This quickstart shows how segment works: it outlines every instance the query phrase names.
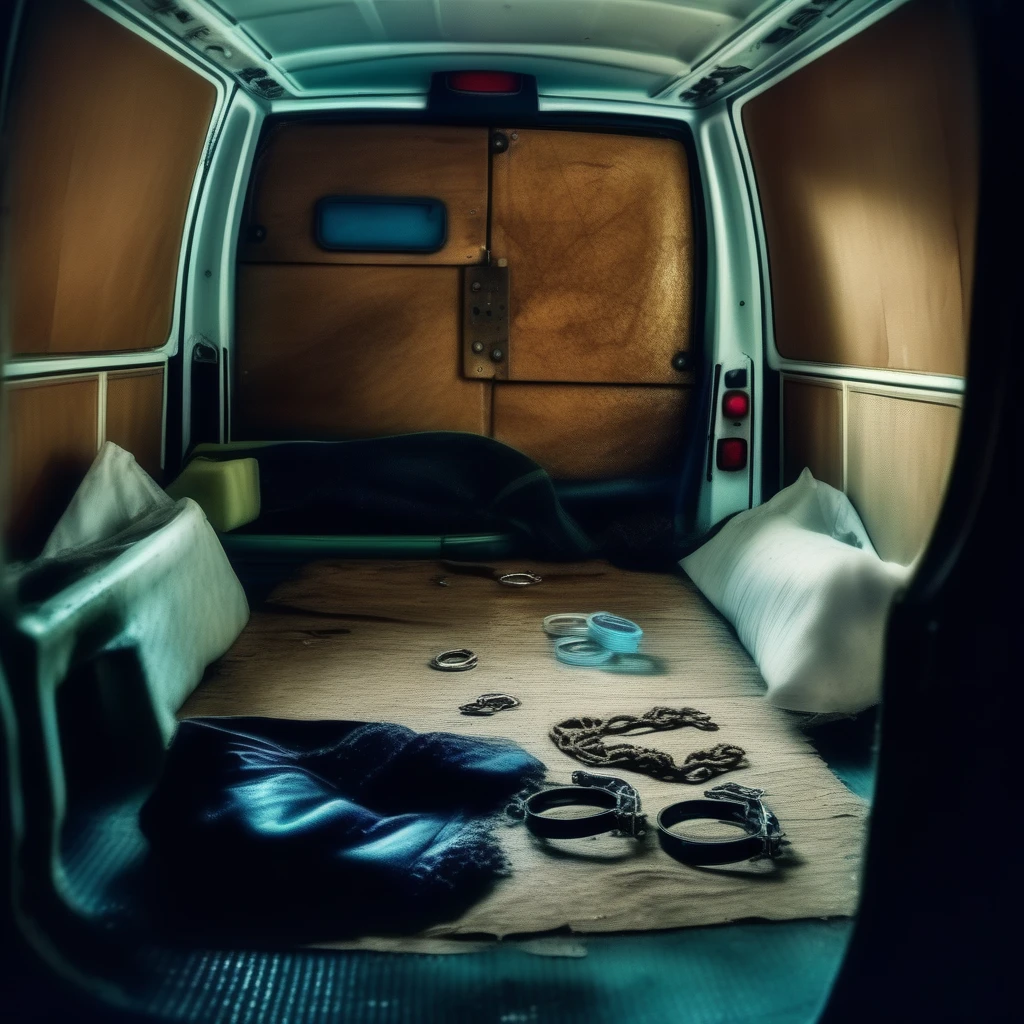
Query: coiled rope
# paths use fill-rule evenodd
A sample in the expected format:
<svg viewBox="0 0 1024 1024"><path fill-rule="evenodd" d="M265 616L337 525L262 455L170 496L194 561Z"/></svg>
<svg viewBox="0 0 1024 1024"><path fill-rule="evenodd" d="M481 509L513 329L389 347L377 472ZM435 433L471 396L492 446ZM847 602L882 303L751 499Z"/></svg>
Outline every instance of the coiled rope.
<svg viewBox="0 0 1024 1024"><path fill-rule="evenodd" d="M553 726L549 735L559 749L580 762L598 768L620 767L633 770L663 780L697 784L729 771L746 766L746 752L736 745L721 743L707 750L691 752L680 765L666 752L625 742L606 743L603 737L626 735L638 732L664 731L692 726L703 731L716 731L718 727L707 714L692 708L655 707L641 715L618 714L605 719L583 716L568 719Z"/></svg>

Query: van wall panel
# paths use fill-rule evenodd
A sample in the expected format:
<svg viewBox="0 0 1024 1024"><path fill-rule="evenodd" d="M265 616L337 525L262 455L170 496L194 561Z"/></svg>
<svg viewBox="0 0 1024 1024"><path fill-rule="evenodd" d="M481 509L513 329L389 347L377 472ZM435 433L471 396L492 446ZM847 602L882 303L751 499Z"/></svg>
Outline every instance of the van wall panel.
<svg viewBox="0 0 1024 1024"><path fill-rule="evenodd" d="M374 436L428 430L458 430L487 434L490 421L490 385L461 378L459 269L444 267L382 267L275 265L241 265L237 276L235 439L320 439Z"/></svg>
<svg viewBox="0 0 1024 1024"><path fill-rule="evenodd" d="M7 387L7 432L10 499L6 535L14 557L28 557L37 553L60 516L95 456L98 444L98 375L83 377L9 383Z"/></svg>
<svg viewBox="0 0 1024 1024"><path fill-rule="evenodd" d="M554 475L577 479L661 471L679 452L692 375L672 369L673 356L691 348L693 245L689 170L684 146L671 140L591 133L507 130L510 152L489 156L487 128L334 125L305 123L282 124L267 138L254 172L245 224L267 231L262 242L249 230L239 250L232 437L243 439L358 437L436 429L464 430L497 437L529 453ZM316 200L331 194L432 195L449 204L449 246L433 257L322 252L314 241L313 219ZM492 173L492 258L509 266L511 315L510 363L512 380L566 384L520 390L462 377L462 265L481 263L486 239L489 160Z"/></svg>
<svg viewBox="0 0 1024 1024"><path fill-rule="evenodd" d="M973 273L978 180L978 129L970 38L966 24L946 0L915 0L753 99L743 109L767 239L776 344L780 354L794 360L963 375Z"/></svg>
<svg viewBox="0 0 1024 1024"><path fill-rule="evenodd" d="M171 323L179 254L190 193L216 97L213 84L81 0L28 4L11 108L10 174L12 269L12 346L14 355L89 353L157 348L167 341Z"/></svg>
<svg viewBox="0 0 1024 1024"><path fill-rule="evenodd" d="M494 437L530 456L558 480L596 480L636 474L666 472L678 467L681 456L686 413L691 399L691 388L648 386L616 386L497 383L494 395Z"/></svg>
<svg viewBox="0 0 1024 1024"><path fill-rule="evenodd" d="M264 241L243 240L241 259L250 262L294 262L348 264L464 265L481 262L486 240L488 176L488 131L481 127L294 124L279 126L269 138L255 170L247 221L266 230ZM333 195L360 195L439 198L447 205L448 241L438 253L424 255L332 252L321 249L314 237L314 208L318 199Z"/></svg>
<svg viewBox="0 0 1024 1024"><path fill-rule="evenodd" d="M164 376L162 367L109 373L107 383L106 412L106 440L111 441L133 454L139 465L158 481L161 477L163 438Z"/></svg>
<svg viewBox="0 0 1024 1024"><path fill-rule="evenodd" d="M784 487L794 482L805 467L810 469L814 477L843 490L843 395L842 384L797 381L787 378L783 383Z"/></svg>
<svg viewBox="0 0 1024 1024"><path fill-rule="evenodd" d="M694 245L688 163L684 146L673 140L580 132L504 129L510 140L507 152L493 156L492 256L508 260L511 298L510 341L510 380L626 384L678 384L691 379L671 367L674 354L692 348Z"/></svg>
<svg viewBox="0 0 1024 1024"><path fill-rule="evenodd" d="M851 387L848 394L848 442L847 493L862 519L874 546L882 558L908 565L922 550L929 539L942 504L955 452L960 420L960 409L955 405L867 392Z"/></svg>

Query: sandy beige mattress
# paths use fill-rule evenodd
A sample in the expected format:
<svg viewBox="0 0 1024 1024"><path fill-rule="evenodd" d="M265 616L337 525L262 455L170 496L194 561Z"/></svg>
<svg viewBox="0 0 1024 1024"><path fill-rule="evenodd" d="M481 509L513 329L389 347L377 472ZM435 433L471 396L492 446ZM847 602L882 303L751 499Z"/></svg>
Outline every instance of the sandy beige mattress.
<svg viewBox="0 0 1024 1024"><path fill-rule="evenodd" d="M639 714L656 705L695 707L709 714L720 727L715 734L688 728L646 736L638 741L667 751L679 762L690 752L722 741L744 747L749 766L718 779L764 789L790 840L782 862L748 862L720 867L686 867L665 854L652 831L640 842L610 834L585 840L548 841L535 838L520 824L497 826L512 868L488 896L460 917L410 940L368 937L362 943L377 948L426 949L437 939L534 935L564 929L582 933L676 928L753 918L782 919L851 915L855 909L867 806L833 775L798 728L796 716L768 705L757 670L730 628L685 576L628 572L595 561L577 565L499 565L499 571L534 569L544 582L518 590L501 585L482 570L423 561L338 561L312 563L253 612L249 625L180 711L181 716L242 715L397 722L422 732L436 730L513 739L548 766L551 781L566 782L579 764L555 748L548 735L551 725L574 715ZM635 620L645 629L642 651L651 658L647 674L628 674L559 664L540 622L550 613L607 610ZM700 796L706 786L660 781L632 772L620 772L638 788L650 819L667 803ZM464 717L456 708L485 691L515 694L523 706L488 718ZM441 674L427 664L439 650L469 647L480 657L476 670Z"/></svg>

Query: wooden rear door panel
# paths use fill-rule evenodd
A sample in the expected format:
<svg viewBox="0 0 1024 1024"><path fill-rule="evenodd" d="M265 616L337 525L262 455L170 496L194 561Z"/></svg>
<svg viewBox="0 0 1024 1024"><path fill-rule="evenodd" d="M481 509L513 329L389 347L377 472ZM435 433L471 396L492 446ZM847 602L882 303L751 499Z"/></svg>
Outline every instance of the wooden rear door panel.
<svg viewBox="0 0 1024 1024"><path fill-rule="evenodd" d="M666 386L569 385L557 384L496 384L494 395L494 437L528 455L558 480L607 480L622 476L662 473L680 465L683 431L692 389Z"/></svg>
<svg viewBox="0 0 1024 1024"><path fill-rule="evenodd" d="M239 267L238 281L236 439L344 439L430 430L453 430L487 433L490 416L490 390L484 382L462 379L458 329L460 271L449 267L260 265Z"/></svg>
<svg viewBox="0 0 1024 1024"><path fill-rule="evenodd" d="M254 172L248 215L249 235L243 240L240 256L244 262L289 262L350 264L466 265L482 261L486 240L488 172L488 134L485 128L439 126L305 124L282 125L270 136ZM428 254L326 251L317 244L314 231L314 211L318 199L332 196L425 197L441 200L447 209L447 241L440 251ZM253 232L258 227L265 233L259 242Z"/></svg>
<svg viewBox="0 0 1024 1024"><path fill-rule="evenodd" d="M557 477L581 479L666 471L679 457L693 374L675 369L675 355L692 350L693 240L689 170L684 146L668 139L579 132L503 129L511 144L506 152L491 152L486 127L285 124L268 138L251 184L247 225L265 228L263 241L243 240L240 251L235 368L234 437L250 439L367 437L427 430L460 430L494 436L534 456ZM312 220L318 200L331 195L425 196L443 200L448 210L448 243L432 255L324 251L316 242ZM509 267L509 366L500 382L467 375L463 350L474 341L462 328L470 285L460 267L480 266L485 260L489 218L492 263Z"/></svg>
<svg viewBox="0 0 1024 1024"><path fill-rule="evenodd" d="M510 281L510 381L624 384L678 384L690 378L673 367L673 357L692 348L693 234L689 177L685 147L673 140L573 131L502 129L510 141L507 151L492 157L492 256L508 262Z"/></svg>

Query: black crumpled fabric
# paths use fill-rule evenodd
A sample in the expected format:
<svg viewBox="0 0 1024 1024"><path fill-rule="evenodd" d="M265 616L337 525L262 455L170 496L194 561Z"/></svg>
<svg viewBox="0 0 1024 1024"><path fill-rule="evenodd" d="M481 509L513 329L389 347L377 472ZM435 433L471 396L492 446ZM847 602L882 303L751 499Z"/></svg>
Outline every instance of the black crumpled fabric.
<svg viewBox="0 0 1024 1024"><path fill-rule="evenodd" d="M487 437L457 432L425 432L389 437L335 442L291 441L201 451L201 457L218 460L252 457L259 463L261 515L249 530L305 534L438 534L509 533L539 557L570 560L592 556L596 547L560 504L550 476L536 463L515 449Z"/></svg>
<svg viewBox="0 0 1024 1024"><path fill-rule="evenodd" d="M407 933L455 917L485 894L507 865L491 826L514 794L544 777L544 765L512 742L438 733L419 734L396 724L236 717L188 719L179 724L158 786L141 810L141 826L151 845L151 878L169 914L188 921L337 937L373 929Z"/></svg>

